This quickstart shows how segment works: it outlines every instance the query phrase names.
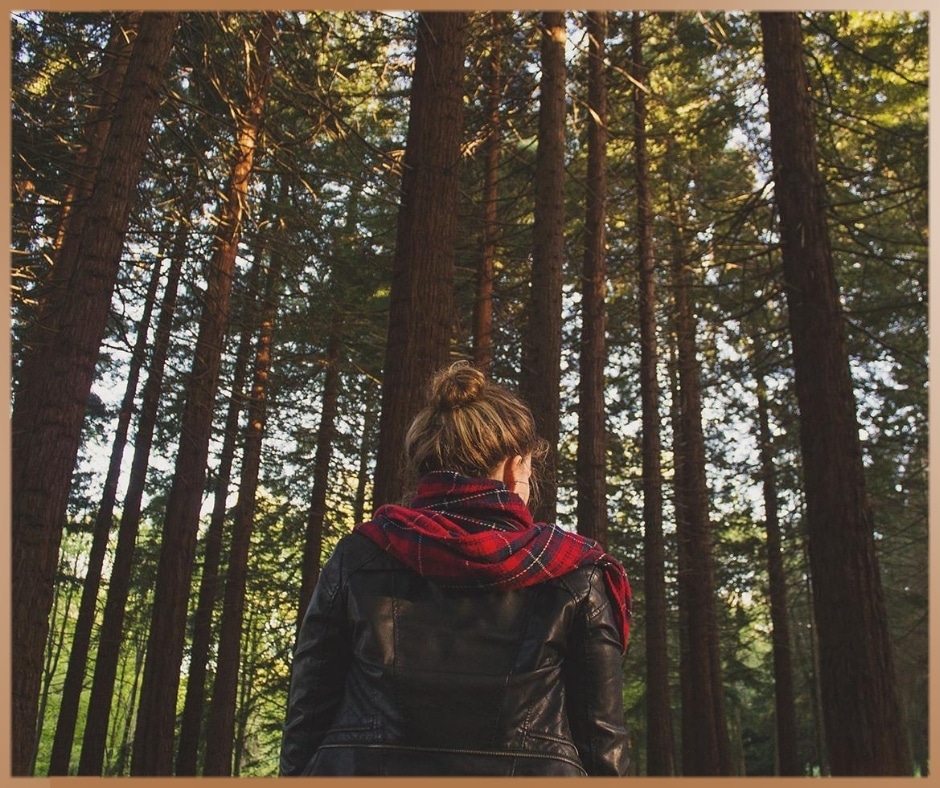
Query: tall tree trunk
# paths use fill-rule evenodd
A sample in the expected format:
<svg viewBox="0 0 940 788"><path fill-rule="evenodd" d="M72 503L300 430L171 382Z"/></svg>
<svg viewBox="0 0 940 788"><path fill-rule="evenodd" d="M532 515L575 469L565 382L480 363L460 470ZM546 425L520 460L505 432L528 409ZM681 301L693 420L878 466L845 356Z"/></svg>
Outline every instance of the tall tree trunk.
<svg viewBox="0 0 940 788"><path fill-rule="evenodd" d="M680 719L681 744L679 773L685 775L694 770L713 772L717 770L716 745L710 728L697 724L693 715L685 713L696 703L706 702L711 706L711 686L704 678L705 674L701 659L693 660L690 643L690 613L686 598L690 573L689 527L687 520L687 508L684 502L685 486L682 480L687 462L685 437L680 429L681 413L679 372L675 318L673 314L673 329L670 336L668 369L671 395L669 409L672 426L673 480L673 494L677 557L677 591L679 650L680 705L682 712ZM708 753L703 757L696 756L698 752Z"/></svg>
<svg viewBox="0 0 940 788"><path fill-rule="evenodd" d="M254 157L261 129L267 90L271 77L270 60L275 13L266 11L249 65L246 106L237 113L237 150L221 210L207 288L181 426L179 449L166 509L156 582L152 623L142 684L131 769L133 775L161 776L172 773L176 708L196 538L205 480L215 394L218 383L223 341L227 328L232 279Z"/></svg>
<svg viewBox="0 0 940 788"><path fill-rule="evenodd" d="M498 232L497 215L499 188L499 167L501 151L501 131L500 102L503 90L502 61L502 38L505 34L506 15L502 12L489 13L489 20L493 37L493 42L484 67L484 83L486 94L487 137L484 147L484 191L483 246L477 274L477 288L474 309L474 339L473 348L474 364L485 373L489 371L493 355L492 332L492 303L495 253Z"/></svg>
<svg viewBox="0 0 940 788"><path fill-rule="evenodd" d="M11 572L12 734L11 767L13 775L29 775L36 746L37 707L43 655L55 580L55 571L72 474L81 440L81 429L120 264L123 244L144 149L156 109L178 18L176 13L144 14L104 150L97 179L87 205L86 232L65 236L50 288L46 293L21 369L21 384L11 418L11 515L12 533Z"/></svg>
<svg viewBox="0 0 940 788"><path fill-rule="evenodd" d="M824 190L817 164L815 123L803 53L799 17L794 13L761 13L776 203L780 214L780 234L798 403L815 611L818 629L826 735L833 775L912 775L912 761L898 691L873 532L873 516L867 492L841 305L828 233Z"/></svg>
<svg viewBox="0 0 940 788"><path fill-rule="evenodd" d="M104 148L111 126L123 82L130 60L141 16L140 10L115 14L108 43L103 53L101 72L97 75L94 103L84 130L83 144L72 166L73 178L64 197L54 248L58 253L68 233L81 234L87 214L88 201L92 194L99 169ZM68 259L62 259L64 265L74 265L77 259L73 256ZM57 275L61 279L65 276L72 276L60 269Z"/></svg>
<svg viewBox="0 0 940 788"><path fill-rule="evenodd" d="M336 428L340 383L340 360L344 319L344 313L341 305L335 305L332 318L325 362L320 422L318 428L313 473L313 482L306 526L303 555L298 628L307 608L319 575L326 510L326 499L329 483L332 448L337 432Z"/></svg>
<svg viewBox="0 0 940 788"><path fill-rule="evenodd" d="M163 386L165 369L183 262L186 257L188 231L187 224L180 222L171 257L171 265L163 294L147 380L144 385L134 444L134 450L111 569L101 627L99 631L94 673L86 718L78 771L79 775L98 775L102 773L116 672L123 640L125 607L128 599L147 471Z"/></svg>
<svg viewBox="0 0 940 788"><path fill-rule="evenodd" d="M683 776L731 774L730 742L725 718L718 641L711 533L709 518L702 416L700 371L697 357L694 310L691 298L689 265L685 256L680 220L680 209L672 209L673 278L675 299L679 397L677 438L681 445L681 453L677 453L676 482L677 536L680 554L679 584L680 604L689 642L682 655L688 662L688 671L683 674L683 680L689 683L683 695L682 718Z"/></svg>
<svg viewBox="0 0 940 788"><path fill-rule="evenodd" d="M245 600L249 552L255 514L264 433L266 420L274 326L283 261L283 256L275 252L268 272L267 291L262 308L261 327L255 356L253 382L247 410L247 426L243 453L239 494L235 509L217 657L217 664L208 720L203 775L208 776L230 776L232 767L232 748Z"/></svg>
<svg viewBox="0 0 940 788"><path fill-rule="evenodd" d="M767 537L767 554L772 628L772 641L775 687L775 708L778 773L783 776L802 776L802 771L797 748L797 733L786 577L783 564L777 500L776 476L769 419L769 407L764 380L759 370L754 370L757 390L758 426L762 483Z"/></svg>
<svg viewBox="0 0 940 788"><path fill-rule="evenodd" d="M606 412L605 399L607 262L606 257L607 143L607 72L606 62L607 11L587 13L588 51L588 152L585 227L585 246L582 270L582 317L579 392L579 428L576 464L577 492L577 530L581 534L594 539L606 549L608 544L606 464Z"/></svg>
<svg viewBox="0 0 940 788"><path fill-rule="evenodd" d="M661 464L661 431L656 322L657 295L646 127L646 95L648 76L643 57L640 14L634 11L631 22L631 35L634 114L634 150L637 196L637 252L639 268L640 378L642 420L642 465L643 469L644 567L647 691L647 771L648 776L670 776L675 773L672 710L670 699L667 612L663 523L663 484Z"/></svg>
<svg viewBox="0 0 940 788"><path fill-rule="evenodd" d="M241 326L232 375L232 389L222 433L222 445L213 482L213 508L203 541L203 562L196 608L193 615L192 636L184 706L181 718L175 770L176 776L197 775L199 750L205 706L206 680L212 634L212 620L222 581L219 572L232 471L239 435L239 422L245 400L244 392L256 323L256 310L254 305L258 295L258 282L261 270L260 249L256 249L254 261L248 276L245 304L241 317Z"/></svg>
<svg viewBox="0 0 940 788"><path fill-rule="evenodd" d="M373 497L376 505L400 500L409 481L404 478L403 447L407 427L424 402L428 378L448 361L453 330L453 299L454 261L457 221L458 174L463 124L464 66L468 13L459 12L419 13L415 62L390 301L389 323L383 377L380 433Z"/></svg>
<svg viewBox="0 0 940 788"><path fill-rule="evenodd" d="M324 535L333 445L337 435L336 422L339 413L340 369L347 309L342 296L337 294L331 317L325 357L322 363L324 373L321 399L320 420L317 433L313 471L313 481L306 525L301 572L300 601L297 622L298 631L319 576L321 556ZM355 237L359 206L358 192L351 192L346 208L345 231L344 237ZM363 471L360 477L360 486L365 475ZM333 243L338 244L343 242L335 239ZM357 514L356 522L360 521Z"/></svg>
<svg viewBox="0 0 940 788"><path fill-rule="evenodd" d="M541 18L541 71L537 151L534 180L535 206L534 210L531 291L521 365L520 392L532 410L537 430L550 446L544 469L539 477L539 497L533 513L537 521L555 521L557 505L557 453L560 431L560 396L562 277L564 254L565 99L566 79L565 47L566 43L565 12L545 11Z"/></svg>
<svg viewBox="0 0 940 788"><path fill-rule="evenodd" d="M137 327L137 336L130 360L125 391L121 404L101 499L93 527L93 537L84 581L80 606L70 651L66 675L61 694L59 712L50 759L49 775L68 775L81 695L83 688L101 581L102 570L112 529L117 491L141 370L144 363L152 314L160 281L161 265L159 259L154 264L144 304L144 310Z"/></svg>

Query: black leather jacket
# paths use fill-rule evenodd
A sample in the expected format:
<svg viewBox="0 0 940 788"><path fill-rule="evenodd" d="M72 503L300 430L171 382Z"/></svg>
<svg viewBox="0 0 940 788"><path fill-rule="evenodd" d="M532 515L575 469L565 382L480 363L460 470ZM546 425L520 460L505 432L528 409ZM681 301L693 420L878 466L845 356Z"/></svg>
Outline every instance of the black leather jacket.
<svg viewBox="0 0 940 788"><path fill-rule="evenodd" d="M619 635L600 569L589 566L537 586L501 592L450 591L422 578L357 533L344 537L323 569L298 636L280 762L281 775L625 775L629 763L622 700L622 655Z"/></svg>

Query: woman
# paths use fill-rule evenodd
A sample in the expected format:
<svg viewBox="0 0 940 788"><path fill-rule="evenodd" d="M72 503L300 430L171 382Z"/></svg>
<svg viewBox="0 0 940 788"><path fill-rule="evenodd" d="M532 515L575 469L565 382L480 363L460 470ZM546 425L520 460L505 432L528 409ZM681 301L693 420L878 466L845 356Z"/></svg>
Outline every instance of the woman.
<svg viewBox="0 0 940 788"><path fill-rule="evenodd" d="M322 571L298 635L280 763L281 775L625 775L628 759L622 703L622 662L629 632L630 590L623 568L591 540L533 520L526 506L534 480L532 466L545 456L546 443L536 435L532 414L520 400L470 366L457 364L432 380L430 401L413 422L406 437L406 457L421 481L409 506L385 505L341 540Z"/></svg>

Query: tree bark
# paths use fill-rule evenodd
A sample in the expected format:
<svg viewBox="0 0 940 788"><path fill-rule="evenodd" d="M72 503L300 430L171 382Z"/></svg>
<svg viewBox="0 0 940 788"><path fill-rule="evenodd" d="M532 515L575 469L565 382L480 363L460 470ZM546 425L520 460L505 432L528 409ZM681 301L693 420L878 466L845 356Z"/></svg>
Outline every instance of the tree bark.
<svg viewBox="0 0 940 788"><path fill-rule="evenodd" d="M12 629L12 774L20 776L30 775L36 744L37 706L44 648L54 588L54 576L72 475L81 439L81 429L121 259L121 253L144 149L157 105L178 18L176 13L144 14L102 157L100 170L87 205L86 233L67 233L21 369L21 384L11 418Z"/></svg>
<svg viewBox="0 0 940 788"><path fill-rule="evenodd" d="M898 691L873 532L873 516L867 492L840 298L826 221L825 194L817 163L815 123L803 53L799 16L794 13L761 13L775 195L780 218L780 235L798 404L815 612L818 628L825 728L832 772L836 776L912 775L912 762Z"/></svg>
<svg viewBox="0 0 940 788"><path fill-rule="evenodd" d="M152 313L160 280L161 266L159 259L154 264L144 304L144 310L137 327L137 336L129 364L124 396L121 404L101 499L93 527L93 536L77 619L70 649L67 670L61 693L59 711L50 759L49 775L68 775L80 700L83 688L101 581L102 570L113 525L117 489L142 367L144 363Z"/></svg>
<svg viewBox="0 0 940 788"><path fill-rule="evenodd" d="M234 735L237 691L250 543L256 508L257 492L266 419L274 325L283 260L282 255L275 253L268 273L267 292L262 310L261 327L255 356L253 382L247 410L247 425L238 500L235 509L219 640L216 671L207 726L205 759L203 772L204 776L230 776L232 771L232 746Z"/></svg>
<svg viewBox="0 0 940 788"><path fill-rule="evenodd" d="M499 168L501 152L501 128L500 105L503 88L502 61L502 39L506 18L505 14L495 12L488 15L493 35L493 44L485 64L484 81L486 96L487 135L484 147L484 180L483 197L484 207L483 230L483 244L477 275L477 289L474 307L474 335L473 353L475 366L488 375L493 355L492 330L494 267L498 231L497 216L499 189Z"/></svg>
<svg viewBox="0 0 940 788"><path fill-rule="evenodd" d="M390 300L390 310L383 378L379 441L373 496L375 505L400 501L410 481L405 478L403 464L404 437L409 424L424 402L429 378L448 361L453 330L453 303L454 259L457 224L458 175L463 124L464 64L468 17L464 12L427 12L418 15L417 45Z"/></svg>
<svg viewBox="0 0 940 788"><path fill-rule="evenodd" d="M131 768L132 775L162 776L172 773L175 718L189 594L208 455L214 401L220 369L223 342L228 322L231 285L254 158L260 134L268 85L271 77L270 54L274 32L274 12L266 12L249 68L246 105L237 115L237 149L220 214L208 284L181 425L180 443L167 505L155 589L153 616L141 690Z"/></svg>
<svg viewBox="0 0 940 788"><path fill-rule="evenodd" d="M682 656L689 664L682 680L688 683L683 692L682 717L682 776L727 775L732 773L730 746L724 708L717 626L711 531L709 519L702 415L700 370L697 358L695 317L691 299L689 265L685 257L680 218L681 210L674 206L672 210L673 277L675 301L679 396L678 411L679 421L675 428L682 449L676 455L675 494L677 515L677 537L680 552L679 585L680 606L688 640Z"/></svg>
<svg viewBox="0 0 940 788"><path fill-rule="evenodd" d="M607 145L607 70L606 61L607 12L587 12L587 30L589 38L588 63L588 152L585 227L585 246L581 276L582 306L579 394L579 427L576 464L577 492L577 529L579 533L594 539L606 550L608 543L607 490L606 477L606 410L605 401L607 261L606 256Z"/></svg>
<svg viewBox="0 0 940 788"><path fill-rule="evenodd" d="M368 466L372 445L374 445L374 431L377 418L376 410L370 402L366 407L363 417L363 426L358 457L358 468L356 490L353 503L353 518L356 523L361 522L365 519L367 506Z"/></svg>
<svg viewBox="0 0 940 788"><path fill-rule="evenodd" d="M772 643L775 689L775 713L778 773L783 776L802 776L802 771L797 748L797 733L786 577L783 564L780 528L778 513L776 477L768 411L769 407L763 375L756 371L758 429L763 495L764 501L771 618L773 628Z"/></svg>
<svg viewBox="0 0 940 788"><path fill-rule="evenodd" d="M81 234L87 214L87 205L93 191L101 162L103 151L111 126L124 78L126 74L141 17L140 11L118 13L114 18L108 43L103 53L102 68L96 79L95 101L85 128L84 139L73 166L73 179L62 202L62 209L54 249L60 250L68 233ZM65 265L75 264L75 257L65 260ZM62 279L65 275L61 269L56 276Z"/></svg>
<svg viewBox="0 0 940 788"><path fill-rule="evenodd" d="M163 386L166 362L188 234L187 226L181 222L175 241L167 281L164 289L147 380L144 384L134 443L134 450L112 564L102 622L99 632L92 685L86 717L78 770L78 775L101 775L104 761L115 679L123 639L125 607L128 599L147 471Z"/></svg>
<svg viewBox="0 0 940 788"><path fill-rule="evenodd" d="M548 11L542 13L540 102L534 187L535 195L531 287L521 366L520 393L532 410L537 431L549 443L549 453L538 475L538 501L532 510L537 521L555 521L557 506L557 452L560 428L561 323L565 212L564 208L566 35L564 12Z"/></svg>
<svg viewBox="0 0 940 788"><path fill-rule="evenodd" d="M176 759L175 774L196 776L205 705L207 667L212 636L212 621L222 582L219 572L232 471L239 435L239 421L246 399L244 395L256 318L254 304L258 296L258 282L262 266L256 249L256 257L249 273L246 300L232 375L232 390L223 427L222 443L213 483L213 508L203 541L203 563L196 608L193 617L189 667Z"/></svg>
<svg viewBox="0 0 940 788"><path fill-rule="evenodd" d="M637 253L639 269L640 370L643 484L645 624L647 687L647 762L646 773L650 776L671 776L675 773L674 750L675 746L670 698L667 611L663 522L663 485L661 459L660 389L658 379L658 348L656 328L657 293L646 126L646 96L648 73L643 56L640 13L633 12L631 24L631 33L634 116L634 151L637 197Z"/></svg>
<svg viewBox="0 0 940 788"><path fill-rule="evenodd" d="M332 449L337 432L336 425L340 385L340 360L344 319L342 307L336 305L333 313L324 367L324 378L320 421L318 429L313 472L313 483L306 526L303 557L298 623L299 627L319 576L326 510L326 498L329 484Z"/></svg>

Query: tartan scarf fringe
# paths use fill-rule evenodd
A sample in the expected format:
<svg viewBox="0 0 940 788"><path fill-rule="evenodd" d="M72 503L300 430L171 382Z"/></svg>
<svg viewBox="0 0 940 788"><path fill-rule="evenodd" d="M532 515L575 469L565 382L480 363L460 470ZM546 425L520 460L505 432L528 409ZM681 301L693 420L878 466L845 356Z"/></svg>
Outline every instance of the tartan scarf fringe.
<svg viewBox="0 0 940 788"><path fill-rule="evenodd" d="M379 507L370 521L359 524L354 529L420 575L448 588L513 589L538 584L591 564L599 566L603 571L606 589L617 613L623 652L627 648L632 608L631 589L623 566L592 539L566 531L553 524L536 523L520 497L495 480L469 478L453 472L439 471L424 476L409 507L391 504Z"/></svg>

